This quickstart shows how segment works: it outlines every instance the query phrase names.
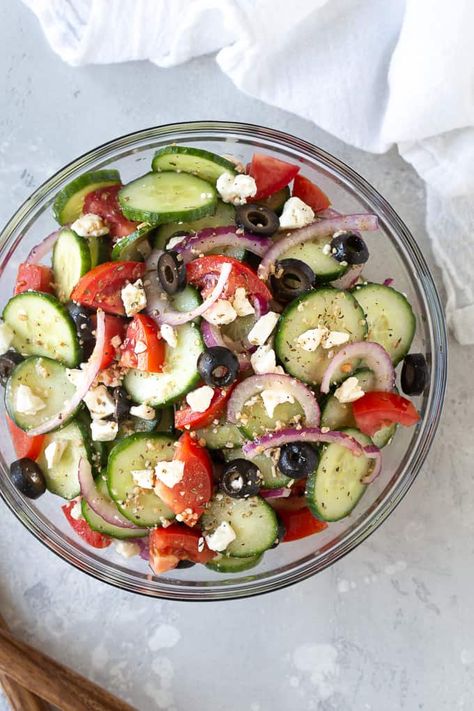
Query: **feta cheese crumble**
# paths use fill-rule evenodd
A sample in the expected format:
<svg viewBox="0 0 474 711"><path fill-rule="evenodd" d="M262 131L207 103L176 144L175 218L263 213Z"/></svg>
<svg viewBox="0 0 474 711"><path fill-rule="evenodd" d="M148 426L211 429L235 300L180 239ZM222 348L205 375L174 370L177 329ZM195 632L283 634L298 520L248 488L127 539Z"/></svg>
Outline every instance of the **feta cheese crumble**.
<svg viewBox="0 0 474 711"><path fill-rule="evenodd" d="M102 419L112 415L115 411L115 403L113 398L107 389L104 385L99 385L89 390L84 397L84 401L88 408L93 419Z"/></svg>
<svg viewBox="0 0 474 711"><path fill-rule="evenodd" d="M229 522L223 521L219 525L213 532L205 536L205 541L210 549L217 552L221 552L225 550L232 541L236 539L236 534Z"/></svg>
<svg viewBox="0 0 474 711"><path fill-rule="evenodd" d="M348 378L335 390L334 395L337 400L341 403L349 403L354 402L364 396L365 393L360 386L357 378L353 376Z"/></svg>
<svg viewBox="0 0 474 711"><path fill-rule="evenodd" d="M331 253L331 247L330 243L326 243L321 250L324 255L329 256Z"/></svg>
<svg viewBox="0 0 474 711"><path fill-rule="evenodd" d="M298 336L296 340L297 344L304 350L310 352L314 352L318 348L321 343L322 339L329 334L329 329L322 327L318 327L316 328L307 330Z"/></svg>
<svg viewBox="0 0 474 711"><path fill-rule="evenodd" d="M140 548L138 544L134 542L120 540L115 543L115 549L118 554L127 559L135 556L139 554Z"/></svg>
<svg viewBox="0 0 474 711"><path fill-rule="evenodd" d="M76 220L72 223L71 228L77 235L84 237L90 237L101 236L109 233L109 228L101 217L92 213L87 213Z"/></svg>
<svg viewBox="0 0 474 711"><path fill-rule="evenodd" d="M45 403L41 398L37 396L29 386L23 384L19 384L15 394L15 408L19 413L33 416L46 407Z"/></svg>
<svg viewBox="0 0 474 711"><path fill-rule="evenodd" d="M291 197L285 202L282 213L279 218L280 224L280 230L301 228L313 222L315 217L315 214L311 207L306 204L299 197Z"/></svg>
<svg viewBox="0 0 474 711"><path fill-rule="evenodd" d="M186 395L186 401L194 412L205 412L209 407L215 392L212 387L205 385L190 392Z"/></svg>
<svg viewBox="0 0 474 711"><path fill-rule="evenodd" d="M233 307L236 312L237 316L242 317L253 314L256 312L246 295L245 287L238 287L235 292L233 300Z"/></svg>
<svg viewBox="0 0 474 711"><path fill-rule="evenodd" d="M170 238L166 244L166 248L167 250L171 250L179 244L185 239L189 236L186 234L182 234L184 235L179 235L173 236Z"/></svg>
<svg viewBox="0 0 474 711"><path fill-rule="evenodd" d="M330 330L329 334L323 337L322 346L325 349L330 349L336 346L342 345L350 340L350 336L347 332L331 331Z"/></svg>
<svg viewBox="0 0 474 711"><path fill-rule="evenodd" d="M250 360L253 369L256 374L276 373L281 374L284 372L281 366L276 366L276 355L271 345L267 344L258 347L256 351L251 355Z"/></svg>
<svg viewBox="0 0 474 711"><path fill-rule="evenodd" d="M68 441L62 441L57 440L50 442L45 449L44 452L48 468L51 469L58 465L68 445Z"/></svg>
<svg viewBox="0 0 474 711"><path fill-rule="evenodd" d="M234 321L237 317L237 312L229 301L223 299L219 299L209 307L203 315L206 321L214 325L225 325Z"/></svg>
<svg viewBox="0 0 474 711"><path fill-rule="evenodd" d="M254 345L263 345L273 331L279 319L279 314L270 310L265 316L261 316L251 329L247 337L249 342Z"/></svg>
<svg viewBox="0 0 474 711"><path fill-rule="evenodd" d="M138 417L145 420L153 420L155 417L155 409L150 406L145 404L135 405L130 408L130 414L133 416Z"/></svg>
<svg viewBox="0 0 474 711"><path fill-rule="evenodd" d="M178 460L168 461L160 461L155 467L155 472L156 478L168 487L172 488L182 480L184 473L184 469L185 465L184 462Z"/></svg>
<svg viewBox="0 0 474 711"><path fill-rule="evenodd" d="M112 441L116 438L118 431L118 422L107 420L93 419L91 423L91 432L93 441Z"/></svg>
<svg viewBox="0 0 474 711"><path fill-rule="evenodd" d="M224 203L231 203L234 205L242 205L246 203L247 198L256 196L257 190L257 186L255 180L251 176L239 174L235 176L227 172L223 172L217 180L216 187Z"/></svg>
<svg viewBox="0 0 474 711"><path fill-rule="evenodd" d="M80 500L76 500L73 507L71 507L70 512L69 511L71 517L75 520L79 520L83 518L82 513L81 501Z"/></svg>
<svg viewBox="0 0 474 711"><path fill-rule="evenodd" d="M177 337L175 329L171 325L167 324L162 324L160 328L160 334L163 339L171 348L175 348L177 345Z"/></svg>
<svg viewBox="0 0 474 711"><path fill-rule="evenodd" d="M135 483L140 487L144 489L153 489L154 485L154 473L152 469L145 469L141 470L131 470L131 475Z"/></svg>
<svg viewBox="0 0 474 711"><path fill-rule="evenodd" d="M77 369L72 369L66 368L66 377L71 384L75 387L79 387L84 376L84 371Z"/></svg>
<svg viewBox="0 0 474 711"><path fill-rule="evenodd" d="M9 348L12 342L14 335L12 330L7 324L0 320L0 354L5 353Z"/></svg>
<svg viewBox="0 0 474 711"><path fill-rule="evenodd" d="M146 307L147 301L145 291L143 287L143 282L139 278L136 282L127 284L121 291L121 297L127 317L131 317L138 313Z"/></svg>
<svg viewBox="0 0 474 711"><path fill-rule="evenodd" d="M267 415L271 418L273 417L276 407L281 404L287 403L293 404L295 401L292 395L284 390L270 389L261 391L261 396Z"/></svg>

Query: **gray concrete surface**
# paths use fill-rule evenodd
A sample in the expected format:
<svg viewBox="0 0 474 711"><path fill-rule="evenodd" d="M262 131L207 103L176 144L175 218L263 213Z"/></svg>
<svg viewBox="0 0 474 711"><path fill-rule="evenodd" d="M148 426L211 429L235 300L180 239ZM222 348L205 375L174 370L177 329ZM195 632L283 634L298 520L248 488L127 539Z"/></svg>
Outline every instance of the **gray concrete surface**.
<svg viewBox="0 0 474 711"><path fill-rule="evenodd" d="M474 484L472 425L474 417L471 377L474 350L451 344L449 385L444 416L434 448L410 493L381 529L349 556L314 579L266 597L230 603L181 604L145 599L120 592L80 574L39 545L0 502L0 609L6 614L15 633L120 695L142 711L204 709L208 711L284 711L295 708L329 711L468 710L474 708L474 607L472 603L474 580ZM33 16L16 0L0 5L0 223L4 222L20 202L48 175L79 154L112 137L150 125L199 118L247 120L280 128L315 142L352 165L384 194L413 230L432 265L429 243L423 225L424 203L423 185L396 153L375 157L348 147L304 121L240 94L208 57L176 69L160 70L146 63L73 69L61 63L48 47Z"/></svg>

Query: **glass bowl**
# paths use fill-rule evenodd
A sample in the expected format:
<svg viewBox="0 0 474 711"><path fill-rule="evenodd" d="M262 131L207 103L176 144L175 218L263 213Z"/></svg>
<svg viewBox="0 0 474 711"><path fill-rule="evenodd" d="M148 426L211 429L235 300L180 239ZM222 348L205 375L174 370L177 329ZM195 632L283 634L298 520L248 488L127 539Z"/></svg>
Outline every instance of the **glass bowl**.
<svg viewBox="0 0 474 711"><path fill-rule="evenodd" d="M0 285L2 304L9 298L19 264L34 245L55 228L50 206L58 190L82 172L110 166L120 170L123 182L128 182L148 170L154 150L173 142L205 148L218 153L235 155L245 163L255 149L300 164L303 173L317 182L330 197L334 208L342 212L373 212L379 217L380 230L366 235L371 257L364 275L378 281L393 277L397 289L407 294L417 316L417 332L411 351L424 353L430 368L429 388L415 402L421 413L421 420L415 428L400 428L392 444L384 452L383 473L368 489L350 516L329 526L324 532L268 551L258 567L240 574L217 574L201 566L174 571L159 577L152 577L146 563L138 558L124 560L110 547L103 552L89 548L72 532L61 510L62 500L49 494L34 502L22 497L9 481L7 466L15 457L3 415L0 419L1 442L0 453L0 491L9 508L39 540L66 561L98 579L129 591L152 596L180 600L213 600L237 598L269 592L300 581L326 568L354 548L376 529L395 508L412 484L427 454L438 425L445 387L447 362L444 318L435 286L419 247L405 225L383 197L353 170L329 154L305 141L275 130L249 124L225 122L192 122L151 128L113 140L78 158L45 182L17 211L1 233L0 250Z"/></svg>

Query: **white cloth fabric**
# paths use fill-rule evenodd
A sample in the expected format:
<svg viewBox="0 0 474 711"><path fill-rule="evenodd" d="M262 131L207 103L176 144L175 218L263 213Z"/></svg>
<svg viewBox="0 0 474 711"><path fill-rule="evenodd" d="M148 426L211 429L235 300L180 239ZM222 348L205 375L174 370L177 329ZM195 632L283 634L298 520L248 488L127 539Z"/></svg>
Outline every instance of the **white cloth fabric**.
<svg viewBox="0 0 474 711"><path fill-rule="evenodd" d="M275 0L23 0L37 16L51 46L70 65L147 59L165 68L198 56L215 52L219 66L241 90L264 101L300 115L348 143L369 151L383 152L396 143L402 156L412 164L427 184L427 228L433 240L434 251L444 276L448 294L447 315L460 343L474 342L474 0Z"/></svg>

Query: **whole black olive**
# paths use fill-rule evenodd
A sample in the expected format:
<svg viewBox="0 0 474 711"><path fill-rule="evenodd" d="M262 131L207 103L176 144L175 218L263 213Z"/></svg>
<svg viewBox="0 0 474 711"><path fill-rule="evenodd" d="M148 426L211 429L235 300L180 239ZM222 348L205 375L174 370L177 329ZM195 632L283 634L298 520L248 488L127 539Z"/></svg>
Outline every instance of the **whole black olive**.
<svg viewBox="0 0 474 711"><path fill-rule="evenodd" d="M304 261L288 258L280 261L275 264L275 273L271 276L270 281L271 286L275 299L283 304L289 303L302 294L308 291L315 285L316 277L311 268Z"/></svg>
<svg viewBox="0 0 474 711"><path fill-rule="evenodd" d="M407 355L404 360L401 375L401 386L404 393L408 395L421 395L425 388L428 381L428 367L424 355L419 353Z"/></svg>
<svg viewBox="0 0 474 711"><path fill-rule="evenodd" d="M247 203L236 208L235 221L238 227L242 228L247 232L258 235L264 235L266 236L274 234L279 228L279 219L275 212L263 205L256 203Z"/></svg>
<svg viewBox="0 0 474 711"><path fill-rule="evenodd" d="M262 484L262 477L260 471L255 464L247 460L238 458L229 462L224 468L221 479L221 489L229 496L235 498L245 498L257 494Z"/></svg>
<svg viewBox="0 0 474 711"><path fill-rule="evenodd" d="M360 234L353 232L341 232L335 234L332 239L330 244L331 248L331 256L339 262L345 262L350 265L363 264L367 262L369 258L369 252L366 244Z"/></svg>
<svg viewBox="0 0 474 711"><path fill-rule="evenodd" d="M113 389L112 394L114 400L115 408L113 415L114 420L118 421L122 421L128 417L130 412L131 402L128 396L127 392L124 387L118 386Z"/></svg>
<svg viewBox="0 0 474 711"><path fill-rule="evenodd" d="M186 286L186 270L185 265L180 256L176 251L171 250L163 253L158 259L157 270L159 280L162 288L168 295L173 295L183 290Z"/></svg>
<svg viewBox="0 0 474 711"><path fill-rule="evenodd" d="M8 350L7 352L0 356L0 382L4 387L6 384L6 382L17 365L24 360L24 357L20 354L13 350Z"/></svg>
<svg viewBox="0 0 474 711"><path fill-rule="evenodd" d="M282 542L286 532L286 528L285 526L279 517L277 517L278 522L277 537L275 541L271 547L271 549L275 548Z"/></svg>
<svg viewBox="0 0 474 711"><path fill-rule="evenodd" d="M83 355L85 361L90 357L96 342L93 333L94 330L91 318L92 311L85 307L70 301L67 305L67 309L75 325L78 336L83 349Z"/></svg>
<svg viewBox="0 0 474 711"><path fill-rule="evenodd" d="M10 466L10 478L15 487L23 494L29 498L35 499L42 495L46 490L46 480L39 466L32 459L26 458L22 458L13 462Z"/></svg>
<svg viewBox="0 0 474 711"><path fill-rule="evenodd" d="M222 346L214 346L202 352L198 359L197 366L199 373L206 384L213 387L225 387L234 382L239 371L239 366L238 357L227 348Z"/></svg>
<svg viewBox="0 0 474 711"><path fill-rule="evenodd" d="M319 457L316 451L310 444L303 442L295 442L286 444L281 447L278 467L282 474L293 479L300 479L305 478L315 470L318 464Z"/></svg>

